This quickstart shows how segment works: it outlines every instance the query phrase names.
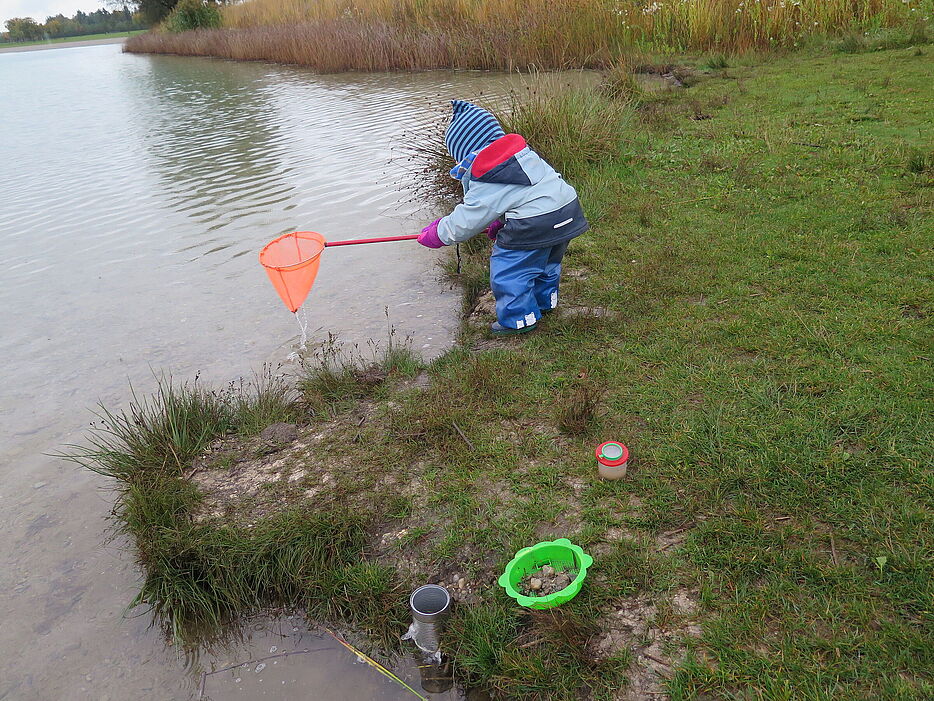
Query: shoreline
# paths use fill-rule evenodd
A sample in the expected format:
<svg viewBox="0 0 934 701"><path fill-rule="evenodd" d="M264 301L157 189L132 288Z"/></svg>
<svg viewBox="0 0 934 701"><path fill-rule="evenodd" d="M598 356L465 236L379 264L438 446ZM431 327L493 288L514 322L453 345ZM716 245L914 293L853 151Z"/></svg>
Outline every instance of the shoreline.
<svg viewBox="0 0 934 701"><path fill-rule="evenodd" d="M89 40L82 40L63 42L51 42L39 44L32 44L20 46L13 46L0 48L0 53L14 53L76 47L85 46L92 46L125 43L129 36L114 37Z"/></svg>

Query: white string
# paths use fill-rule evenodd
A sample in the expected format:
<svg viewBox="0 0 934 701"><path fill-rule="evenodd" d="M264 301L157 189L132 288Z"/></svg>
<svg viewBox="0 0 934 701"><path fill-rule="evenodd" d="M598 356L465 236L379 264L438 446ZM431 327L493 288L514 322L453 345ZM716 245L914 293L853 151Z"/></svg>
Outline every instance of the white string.
<svg viewBox="0 0 934 701"><path fill-rule="evenodd" d="M308 325L307 313L305 307L300 307L300 317L296 313L296 318L298 321L301 331L301 340L299 345L300 351L305 351L308 337L307 331Z"/></svg>
<svg viewBox="0 0 934 701"><path fill-rule="evenodd" d="M306 350L308 336L307 332L308 324L307 314L304 307L301 307L294 315L301 332L301 339L297 350L294 350L286 356L288 361L300 361L302 356Z"/></svg>

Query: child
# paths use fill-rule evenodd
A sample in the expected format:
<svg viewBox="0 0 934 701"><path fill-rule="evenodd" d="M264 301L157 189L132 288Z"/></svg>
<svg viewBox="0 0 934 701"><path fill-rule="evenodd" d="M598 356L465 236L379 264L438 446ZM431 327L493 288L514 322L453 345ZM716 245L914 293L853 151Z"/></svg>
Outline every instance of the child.
<svg viewBox="0 0 934 701"><path fill-rule="evenodd" d="M493 336L514 335L534 330L541 315L557 307L561 262L570 240L589 229L575 190L516 134L506 134L491 113L469 102L454 100L452 120L445 134L446 147L457 164L450 175L462 182L465 200L449 215L437 220L423 229L417 241L431 249L464 241L485 230L494 243L490 261L491 286L496 302L497 321L490 326Z"/></svg>

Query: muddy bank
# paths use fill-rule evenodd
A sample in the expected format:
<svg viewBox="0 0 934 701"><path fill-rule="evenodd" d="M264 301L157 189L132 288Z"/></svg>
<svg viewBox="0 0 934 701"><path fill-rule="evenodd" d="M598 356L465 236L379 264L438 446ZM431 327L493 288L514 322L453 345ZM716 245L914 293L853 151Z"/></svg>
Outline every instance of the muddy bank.
<svg viewBox="0 0 934 701"><path fill-rule="evenodd" d="M586 468L572 474L555 470L562 455L580 452L580 442L560 431L557 420L518 421L505 418L480 424L471 418L519 373L527 361L521 340L505 339L457 350L429 366L414 365L403 371L362 364L339 378L340 393L334 394L336 370L312 369L302 385L302 421L271 423L253 436L225 435L213 440L179 476L199 494L187 514L205 535L243 531L248 562L238 566L246 577L253 568L274 569L278 566L261 544L270 537L289 553L294 518L329 524L327 538L342 549L347 527L357 534L350 547L367 570L367 587L340 601L338 610L356 622L360 630L379 631L392 650L404 629L406 593L426 582L447 587L458 607L444 647L456 656L475 642L468 627L473 617L504 606L496 581L506 561L518 547L569 535L577 539L592 489L605 489ZM518 636L499 641L505 654L516 647L546 655L555 627L579 642L578 662L608 685L628 686L619 699L662 698L668 673L686 654L685 640L701 634L696 590L686 586L629 596L614 593L618 584L636 573L613 573L614 561L643 550L646 561L627 560L648 573L659 565L646 563L678 556L687 528L653 537L619 525L582 541L601 564L581 596L599 611L593 620L580 619L570 611L507 614L517 625ZM549 319L552 334L577 325L616 323L618 316L609 310L571 305ZM487 292L465 317L465 338L479 336L494 317ZM615 507L613 522L639 522L643 509L640 500L632 496ZM348 571L329 561L315 565L343 582ZM545 479L551 490L535 497L521 486ZM286 558L302 560L303 549L320 547L308 542ZM277 594L263 589L256 593L273 603ZM326 612L320 606L310 615L317 620ZM516 462L515 455L527 452L532 458ZM486 469L465 467L480 462ZM501 452L504 462L490 459Z"/></svg>

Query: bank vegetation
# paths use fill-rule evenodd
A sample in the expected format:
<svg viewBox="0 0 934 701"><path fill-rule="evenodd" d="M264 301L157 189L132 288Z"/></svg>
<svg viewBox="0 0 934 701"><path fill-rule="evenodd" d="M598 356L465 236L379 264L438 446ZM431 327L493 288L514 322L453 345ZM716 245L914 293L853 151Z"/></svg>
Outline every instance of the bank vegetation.
<svg viewBox="0 0 934 701"><path fill-rule="evenodd" d="M897 28L903 33L921 32L934 15L934 0L670 0L647 3L639 0L532 0L522 3L503 0L252 0L219 8L219 12L201 13L211 20L200 26L169 17L162 30L130 39L127 51L212 56L241 60L262 60L310 66L321 72L404 70L438 68L471 69L553 69L607 66L635 50L667 53L716 51L730 53L794 49L832 37L860 37ZM183 0L178 11L197 16L201 0Z"/></svg>

